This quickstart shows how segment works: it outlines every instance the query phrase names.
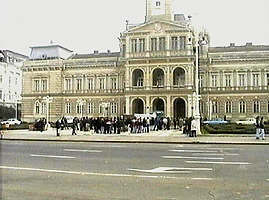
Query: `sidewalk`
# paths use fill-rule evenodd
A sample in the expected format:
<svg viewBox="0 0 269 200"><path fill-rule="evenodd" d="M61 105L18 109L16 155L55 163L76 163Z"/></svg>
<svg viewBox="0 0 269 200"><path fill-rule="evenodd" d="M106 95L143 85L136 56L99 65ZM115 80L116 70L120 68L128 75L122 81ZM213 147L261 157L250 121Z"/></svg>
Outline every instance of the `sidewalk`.
<svg viewBox="0 0 269 200"><path fill-rule="evenodd" d="M56 137L56 130L52 128L48 130L43 132L36 131L20 130L13 130L5 131L3 136L3 140L11 140L34 141L42 141L81 142L104 142L127 143L155 143L178 144L242 144L269 145L269 138L266 140L256 140L254 134L252 135L200 135L196 138L191 138L184 135L178 131L173 130L167 131L151 131L150 133L132 134L126 132L119 134L94 134L90 132L77 131L77 135L71 136L71 130L60 130L60 137Z"/></svg>

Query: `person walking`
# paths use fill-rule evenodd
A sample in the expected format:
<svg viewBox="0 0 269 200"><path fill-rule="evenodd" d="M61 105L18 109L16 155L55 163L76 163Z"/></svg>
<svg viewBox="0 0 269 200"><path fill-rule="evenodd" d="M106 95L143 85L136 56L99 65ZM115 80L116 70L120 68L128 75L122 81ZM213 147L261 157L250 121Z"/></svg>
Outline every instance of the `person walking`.
<svg viewBox="0 0 269 200"><path fill-rule="evenodd" d="M256 124L255 122L256 130L256 139L259 139L260 135L260 120L258 115L256 118Z"/></svg>
<svg viewBox="0 0 269 200"><path fill-rule="evenodd" d="M56 121L56 136L60 136L60 131L59 131L61 127L61 123L59 119Z"/></svg>
<svg viewBox="0 0 269 200"><path fill-rule="evenodd" d="M71 127L72 127L72 135L77 135L76 132L76 126L77 128L76 123L74 120Z"/></svg>
<svg viewBox="0 0 269 200"><path fill-rule="evenodd" d="M262 138L262 140L265 140L265 135L264 122L263 117L261 117L260 122L260 135Z"/></svg>

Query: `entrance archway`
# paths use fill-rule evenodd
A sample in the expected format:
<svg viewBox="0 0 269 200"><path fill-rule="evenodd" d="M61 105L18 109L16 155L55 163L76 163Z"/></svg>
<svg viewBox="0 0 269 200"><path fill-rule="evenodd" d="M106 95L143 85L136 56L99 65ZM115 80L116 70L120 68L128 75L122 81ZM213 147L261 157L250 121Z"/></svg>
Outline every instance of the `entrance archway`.
<svg viewBox="0 0 269 200"><path fill-rule="evenodd" d="M140 99L135 99L132 104L133 110L133 114L136 114L134 113L139 114L144 114L144 102Z"/></svg>
<svg viewBox="0 0 269 200"><path fill-rule="evenodd" d="M163 99L158 98L154 100L153 103L153 112L160 111L162 111L164 114L165 107Z"/></svg>
<svg viewBox="0 0 269 200"><path fill-rule="evenodd" d="M185 101L181 98L178 98L174 100L174 118L185 118L186 116L186 105Z"/></svg>

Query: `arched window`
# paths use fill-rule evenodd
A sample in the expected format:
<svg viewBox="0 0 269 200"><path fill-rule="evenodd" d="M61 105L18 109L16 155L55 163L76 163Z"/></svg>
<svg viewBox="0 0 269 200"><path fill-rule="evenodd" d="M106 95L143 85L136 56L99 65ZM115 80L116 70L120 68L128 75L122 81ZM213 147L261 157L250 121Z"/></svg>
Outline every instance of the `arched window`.
<svg viewBox="0 0 269 200"><path fill-rule="evenodd" d="M164 86L164 72L163 70L158 68L159 69L155 69L153 72L153 86L162 87Z"/></svg>
<svg viewBox="0 0 269 200"><path fill-rule="evenodd" d="M142 70L138 69L137 69L133 71L133 84L131 85L135 86L140 87L144 86L144 74Z"/></svg>
<svg viewBox="0 0 269 200"><path fill-rule="evenodd" d="M184 86L185 84L185 73L184 69L180 68L176 68L174 71L173 76L173 82L174 86Z"/></svg>
<svg viewBox="0 0 269 200"><path fill-rule="evenodd" d="M41 103L37 102L35 104L35 114L40 114L40 104Z"/></svg>

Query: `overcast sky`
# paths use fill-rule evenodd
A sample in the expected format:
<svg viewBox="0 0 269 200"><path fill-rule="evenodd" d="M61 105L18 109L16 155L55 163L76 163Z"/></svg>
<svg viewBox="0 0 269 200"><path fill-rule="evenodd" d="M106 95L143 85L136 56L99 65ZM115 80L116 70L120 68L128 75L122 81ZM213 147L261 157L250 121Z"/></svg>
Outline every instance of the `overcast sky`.
<svg viewBox="0 0 269 200"><path fill-rule="evenodd" d="M139 23L144 22L145 12L145 0L118 0L114 1L110 0L37 0L0 0L1 9L0 14L0 49L7 49L27 55L30 53L29 46L46 45L52 41L78 53L91 53L95 50L104 51L110 50L115 51L119 50L118 36L125 28L125 20L128 19L132 23ZM269 45L269 0L178 0L174 0L174 13L182 13L187 16L192 14L194 23L206 28L210 34L211 40L211 46L226 46L233 42L240 45L250 42L254 44L262 44Z"/></svg>

